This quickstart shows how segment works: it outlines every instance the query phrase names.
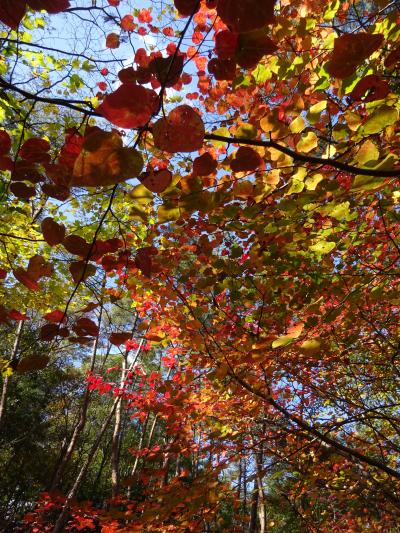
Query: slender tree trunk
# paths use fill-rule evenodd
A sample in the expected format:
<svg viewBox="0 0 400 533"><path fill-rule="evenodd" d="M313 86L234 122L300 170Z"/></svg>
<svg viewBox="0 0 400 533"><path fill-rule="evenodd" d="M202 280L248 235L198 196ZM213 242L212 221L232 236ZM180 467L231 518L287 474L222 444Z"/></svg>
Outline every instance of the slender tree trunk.
<svg viewBox="0 0 400 533"><path fill-rule="evenodd" d="M7 397L8 391L9 381L10 377L6 376L3 381L2 391L0 401L0 428L3 423L6 410ZM13 362L17 360L18 351L20 342L22 335L23 325L23 321L19 321L16 332L16 335L11 355L10 362Z"/></svg>
<svg viewBox="0 0 400 533"><path fill-rule="evenodd" d="M98 448L103 436L113 417L116 409L121 400L121 397L117 397L114 401L111 409L106 419L105 419L97 436L93 443L88 455L78 474L72 487L68 493L64 505L55 525L53 533L60 533L62 532L67 519L68 511L70 502L75 498L77 493Z"/></svg>
<svg viewBox="0 0 400 533"><path fill-rule="evenodd" d="M256 479L258 494L258 514L260 526L259 533L266 533L267 529L267 525L266 504L265 494L263 486L263 472L262 474L263 466L263 451L261 450L255 453L256 471Z"/></svg>
<svg viewBox="0 0 400 533"><path fill-rule="evenodd" d="M123 403L122 398L115 410L115 418L114 429L112 438L111 461L111 473L112 493L112 497L115 498L119 491L120 478L119 473L120 444L121 440L121 431L122 419ZM120 388L123 388L126 376L127 360L127 354L125 354L122 363L120 384Z"/></svg>
<svg viewBox="0 0 400 533"><path fill-rule="evenodd" d="M149 419L149 415L148 414L143 425L139 441L138 447L138 451L141 451L143 447L145 435L146 435L147 427ZM130 472L130 477L134 478L139 461L139 457L137 454L134 461L134 463ZM127 492L127 498L130 499L132 491L132 487L131 483L128 487Z"/></svg>
<svg viewBox="0 0 400 533"><path fill-rule="evenodd" d="M60 485L64 471L71 458L72 455L76 447L78 439L86 425L88 408L89 407L91 394L88 386L86 386L80 409L79 418L75 426L69 441L61 452L60 458L58 462L49 487L51 491L55 490ZM90 365L90 372L93 372L95 366L100 333L99 332L94 340L91 354ZM101 305L98 321L98 327L100 332L103 308Z"/></svg>
<svg viewBox="0 0 400 533"><path fill-rule="evenodd" d="M257 531L257 520L258 498L259 494L258 489L257 480L254 480L254 484L251 497L251 505L250 516L249 533L256 533Z"/></svg>
<svg viewBox="0 0 400 533"><path fill-rule="evenodd" d="M115 398L110 411L107 417L104 421L96 438L92 445L87 457L78 474L72 487L68 493L61 512L56 522L53 533L61 533L68 518L68 514L70 502L75 498L81 485L81 484L85 477L88 469L96 453L102 439L108 427L114 416L119 403L122 401L122 396ZM140 354L140 346L139 346L133 359L129 367L128 372L132 370Z"/></svg>

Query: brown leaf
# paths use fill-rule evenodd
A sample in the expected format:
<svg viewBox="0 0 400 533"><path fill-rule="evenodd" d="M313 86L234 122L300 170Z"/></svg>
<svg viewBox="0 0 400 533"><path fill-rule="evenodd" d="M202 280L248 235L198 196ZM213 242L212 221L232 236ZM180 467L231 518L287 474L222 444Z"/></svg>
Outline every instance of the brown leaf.
<svg viewBox="0 0 400 533"><path fill-rule="evenodd" d="M16 369L17 373L21 374L44 369L48 364L50 360L49 356L43 355L39 355L33 356L26 357L19 361Z"/></svg>
<svg viewBox="0 0 400 533"><path fill-rule="evenodd" d="M62 243L65 237L65 233L66 231L64 225L56 223L52 217L46 217L41 224L41 228L43 236L45 240L50 246L54 246L58 244Z"/></svg>

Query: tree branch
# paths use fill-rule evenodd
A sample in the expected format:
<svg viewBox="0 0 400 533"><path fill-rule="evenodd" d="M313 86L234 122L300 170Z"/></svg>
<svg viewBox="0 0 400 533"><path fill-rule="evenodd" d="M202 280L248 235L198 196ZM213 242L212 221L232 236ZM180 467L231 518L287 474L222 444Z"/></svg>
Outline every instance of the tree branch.
<svg viewBox="0 0 400 533"><path fill-rule="evenodd" d="M357 174L367 176L372 176L384 178L389 177L400 177L400 169L386 170L381 170L362 168L347 164L334 159L324 158L302 154L295 151L272 140L255 140L232 137L227 137L210 133L209 133L205 135L205 140L214 140L230 144L237 144L273 148L291 157L295 160L307 163L312 163L320 165L326 165L353 174Z"/></svg>

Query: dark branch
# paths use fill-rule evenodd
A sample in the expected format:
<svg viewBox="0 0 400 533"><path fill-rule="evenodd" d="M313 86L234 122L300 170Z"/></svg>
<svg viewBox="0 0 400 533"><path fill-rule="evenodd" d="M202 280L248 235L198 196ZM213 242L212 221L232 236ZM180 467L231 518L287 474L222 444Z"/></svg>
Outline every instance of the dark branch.
<svg viewBox="0 0 400 533"><path fill-rule="evenodd" d="M357 174L367 176L371 176L384 178L389 177L400 177L400 169L386 170L377 170L357 167L334 159L323 158L299 153L272 140L254 140L231 137L227 137L210 133L205 135L205 139L218 141L231 144L238 144L271 148L273 148L291 157L295 160L324 166L325 165L353 174Z"/></svg>

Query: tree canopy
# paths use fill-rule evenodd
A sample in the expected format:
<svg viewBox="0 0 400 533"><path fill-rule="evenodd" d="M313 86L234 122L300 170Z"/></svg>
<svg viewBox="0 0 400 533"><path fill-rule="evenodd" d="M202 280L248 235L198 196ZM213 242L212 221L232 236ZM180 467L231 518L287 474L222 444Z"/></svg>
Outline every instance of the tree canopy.
<svg viewBox="0 0 400 533"><path fill-rule="evenodd" d="M0 421L0 526L4 531L59 532L273 532L397 531L400 515L400 340L399 335L400 125L400 5L398 0L302 0L2 0L0 4L0 329L2 335Z"/></svg>

